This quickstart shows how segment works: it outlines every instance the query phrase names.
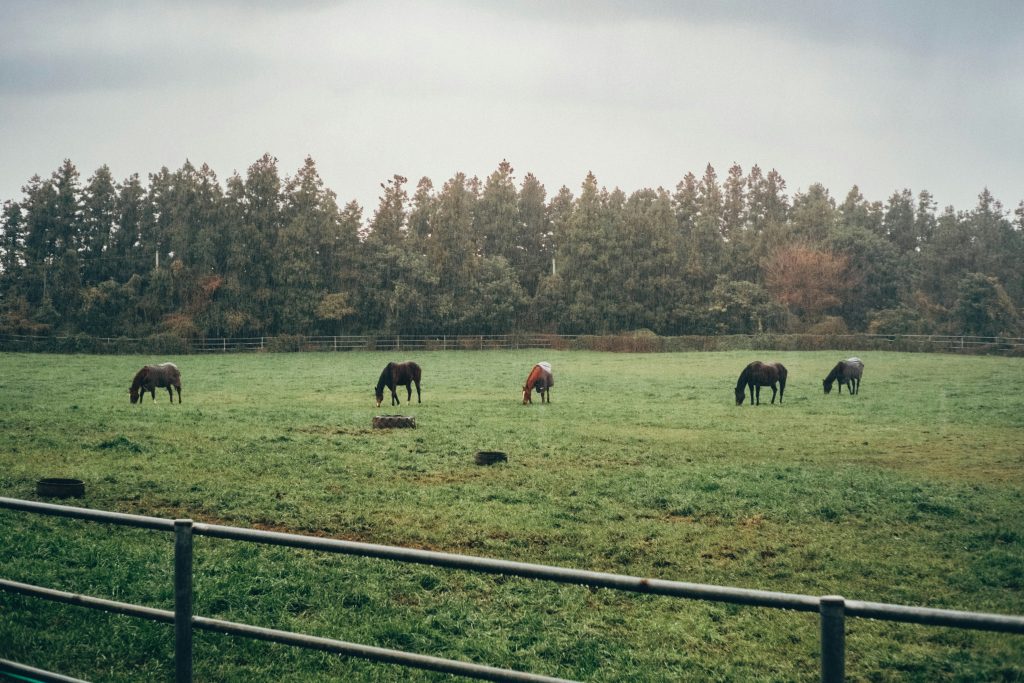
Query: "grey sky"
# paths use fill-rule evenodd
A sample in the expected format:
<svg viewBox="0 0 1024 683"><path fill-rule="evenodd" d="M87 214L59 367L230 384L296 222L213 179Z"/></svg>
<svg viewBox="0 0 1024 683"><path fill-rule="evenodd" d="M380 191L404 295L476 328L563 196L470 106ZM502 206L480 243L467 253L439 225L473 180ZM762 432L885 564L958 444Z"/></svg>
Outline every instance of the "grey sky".
<svg viewBox="0 0 1024 683"><path fill-rule="evenodd" d="M896 189L931 190L940 205L970 210L984 186L1012 210L1024 197L1024 2L846 2L546 2L542 1L220 2L0 2L0 200L21 197L20 188L34 174L47 176L69 157L85 178L106 162L118 178L207 162L222 180L268 152L279 159L282 176L293 174L310 155L339 201L358 200L368 218L376 206L380 183L398 172L414 183L426 175L439 187L457 171L486 178L504 158L512 163L518 179L533 171L552 195L563 184L576 191L589 170L608 188L674 187L688 170L700 175L710 162L722 178L731 164L779 169L791 194L821 181L840 202L854 183L869 200L886 200Z"/></svg>

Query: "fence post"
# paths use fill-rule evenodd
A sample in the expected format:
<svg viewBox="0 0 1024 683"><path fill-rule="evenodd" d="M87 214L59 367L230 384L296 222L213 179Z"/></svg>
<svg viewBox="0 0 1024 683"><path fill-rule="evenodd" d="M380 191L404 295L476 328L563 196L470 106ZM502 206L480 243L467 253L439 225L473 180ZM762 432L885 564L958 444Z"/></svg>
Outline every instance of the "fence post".
<svg viewBox="0 0 1024 683"><path fill-rule="evenodd" d="M174 573L175 593L174 620L175 636L175 683L192 683L193 664L192 651L192 619L193 597L192 591L193 539L193 521L189 519L176 519L174 523L175 535Z"/></svg>
<svg viewBox="0 0 1024 683"><path fill-rule="evenodd" d="M821 683L842 683L845 679L845 601L843 597L833 595L820 597L821 669Z"/></svg>

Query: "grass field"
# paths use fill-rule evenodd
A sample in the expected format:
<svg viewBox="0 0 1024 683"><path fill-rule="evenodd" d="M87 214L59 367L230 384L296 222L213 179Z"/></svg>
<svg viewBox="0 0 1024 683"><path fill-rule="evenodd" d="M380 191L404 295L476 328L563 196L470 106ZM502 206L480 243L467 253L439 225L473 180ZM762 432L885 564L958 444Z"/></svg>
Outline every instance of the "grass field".
<svg viewBox="0 0 1024 683"><path fill-rule="evenodd" d="M625 354L519 351L410 353L424 368L423 403L375 409L371 391L383 364L400 356L374 353L268 354L181 357L184 405L168 405L166 391L138 407L128 404L127 387L139 365L167 358L0 354L0 496L35 499L34 481L45 476L75 477L86 481L84 507L287 531L666 579L944 608L1024 615L1024 359L868 352L861 395L822 395L821 380L843 352ZM652 597L197 538L195 568L196 614L569 678L596 681L813 681L819 679L817 615ZM171 610L172 539L170 535L0 511L0 577ZM166 626L0 593L0 657L97 681L172 680L172 630ZM847 673L850 681L1024 680L1024 637L851 619L847 629ZM437 681L451 678L197 632L196 681ZM734 406L733 387L743 365L757 357L783 361L790 376L783 405ZM556 375L551 404L523 406L519 389L533 361L550 360ZM372 430L371 418L387 411L417 416L416 430ZM509 462L482 468L472 461L476 450L506 450Z"/></svg>

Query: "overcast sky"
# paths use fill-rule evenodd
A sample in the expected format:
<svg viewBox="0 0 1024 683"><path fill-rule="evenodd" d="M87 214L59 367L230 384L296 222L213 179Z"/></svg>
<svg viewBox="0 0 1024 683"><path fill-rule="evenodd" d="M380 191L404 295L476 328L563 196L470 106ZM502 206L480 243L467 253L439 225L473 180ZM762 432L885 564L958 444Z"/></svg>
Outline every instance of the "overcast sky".
<svg viewBox="0 0 1024 683"><path fill-rule="evenodd" d="M222 181L268 152L279 159L281 176L294 174L309 155L341 203L356 199L371 217L383 182L396 173L410 178L410 193L422 175L439 187L457 171L486 178L504 158L512 163L517 181L532 171L552 195L564 184L576 193L589 170L609 189L673 188L689 170L700 176L709 162L723 179L731 163L779 170L791 194L821 181L840 202L855 183L869 200L885 200L897 189L930 190L939 204L970 210L985 186L1010 210L1024 199L1024 2L938 0L784 2L646 1L305 1L188 0L175 2L2 0L0 15L0 200L18 198L31 175L48 176L68 157L78 166L83 182L103 163L120 179L192 163L208 163Z"/></svg>

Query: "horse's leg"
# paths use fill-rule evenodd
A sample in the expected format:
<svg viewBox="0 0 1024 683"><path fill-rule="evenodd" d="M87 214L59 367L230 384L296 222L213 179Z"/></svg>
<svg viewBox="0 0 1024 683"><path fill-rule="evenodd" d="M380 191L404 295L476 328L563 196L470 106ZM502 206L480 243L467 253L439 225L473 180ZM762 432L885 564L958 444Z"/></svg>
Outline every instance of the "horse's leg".
<svg viewBox="0 0 1024 683"><path fill-rule="evenodd" d="M173 388L172 385L168 385L167 388L168 393L170 402L173 404L174 400Z"/></svg>
<svg viewBox="0 0 1024 683"><path fill-rule="evenodd" d="M406 383L407 393L407 402L411 404L411 398L412 382L411 382L407 384Z"/></svg>
<svg viewBox="0 0 1024 683"><path fill-rule="evenodd" d="M392 400L392 406L396 405L400 405L400 401L397 393L396 388L389 387L391 392Z"/></svg>
<svg viewBox="0 0 1024 683"><path fill-rule="evenodd" d="M150 388L151 397L154 403L155 401L155 387L151 387L153 388Z"/></svg>
<svg viewBox="0 0 1024 683"><path fill-rule="evenodd" d="M770 387L772 391L772 396L771 403L774 404L775 402L777 392L776 385L775 383L771 383Z"/></svg>
<svg viewBox="0 0 1024 683"><path fill-rule="evenodd" d="M417 402L421 404L421 397L420 382L419 380L415 380L415 384L417 392ZM410 400L411 398L411 393L410 395Z"/></svg>
<svg viewBox="0 0 1024 683"><path fill-rule="evenodd" d="M759 385L755 385L754 391L756 392L756 405L759 405L759 397L761 385L757 384Z"/></svg>
<svg viewBox="0 0 1024 683"><path fill-rule="evenodd" d="M181 402L181 389L180 385L176 385L175 388L177 392L179 405Z"/></svg>

